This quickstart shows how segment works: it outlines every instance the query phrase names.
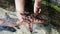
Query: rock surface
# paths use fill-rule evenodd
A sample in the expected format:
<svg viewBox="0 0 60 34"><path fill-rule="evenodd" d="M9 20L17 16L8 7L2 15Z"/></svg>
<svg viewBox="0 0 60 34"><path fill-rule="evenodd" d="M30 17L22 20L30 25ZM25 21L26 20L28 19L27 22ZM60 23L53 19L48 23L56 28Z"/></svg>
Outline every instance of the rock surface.
<svg viewBox="0 0 60 34"><path fill-rule="evenodd" d="M14 12L7 12L9 16L11 16L12 18L11 19L10 18L6 20L5 13L6 10L3 9L2 8L0 8L1 11L0 12L2 14L0 15L1 17L0 17L1 19L0 19L0 22L1 24L0 24L0 34L60 34L60 32L56 28L57 28L52 25L53 24L47 23L43 25L43 24L33 24L33 30L32 33L29 31L29 29L28 29L28 24L25 23L23 25L19 26L20 29L17 28L13 26L16 24L17 21L17 19L13 17L16 17L16 16ZM3 25L2 24L1 22L5 21L5 25L4 25L4 22ZM10 25L7 26L6 24L9 23ZM12 31L16 30L15 32L12 32ZM9 27L9 26L12 26L12 27ZM11 15L12 15L12 16ZM14 23L15 23L15 24ZM5 27L6 26L6 27Z"/></svg>

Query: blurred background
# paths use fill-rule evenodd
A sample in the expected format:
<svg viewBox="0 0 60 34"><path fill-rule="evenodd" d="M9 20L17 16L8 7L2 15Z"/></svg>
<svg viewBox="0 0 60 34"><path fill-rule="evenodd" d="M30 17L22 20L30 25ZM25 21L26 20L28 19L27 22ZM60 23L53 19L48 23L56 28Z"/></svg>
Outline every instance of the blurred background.
<svg viewBox="0 0 60 34"><path fill-rule="evenodd" d="M56 27L58 28L56 29L60 32L59 28L60 30L60 0L42 0L41 6L42 12L41 10L40 18L46 20L51 23ZM15 10L15 5L14 0L0 0L0 15L3 16L5 12L8 12L8 14L13 14L14 12L14 15L16 11ZM34 0L30 1L32 0L26 0L26 4L25 8L26 6L25 10L31 12L33 11L33 8ZM13 16L13 18L15 17L17 16Z"/></svg>

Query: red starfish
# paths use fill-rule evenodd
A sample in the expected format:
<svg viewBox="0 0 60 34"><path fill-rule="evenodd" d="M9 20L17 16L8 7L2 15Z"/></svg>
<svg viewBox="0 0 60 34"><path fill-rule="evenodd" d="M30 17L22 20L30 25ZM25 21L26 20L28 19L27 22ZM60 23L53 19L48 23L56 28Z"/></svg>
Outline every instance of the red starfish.
<svg viewBox="0 0 60 34"><path fill-rule="evenodd" d="M17 26L21 25L21 23L25 22L29 24L29 29L32 30L32 27L33 23L44 23L44 20L41 20L37 19L32 15L29 16L25 17L27 16L23 16L22 20L23 19L23 21L21 21L19 25Z"/></svg>

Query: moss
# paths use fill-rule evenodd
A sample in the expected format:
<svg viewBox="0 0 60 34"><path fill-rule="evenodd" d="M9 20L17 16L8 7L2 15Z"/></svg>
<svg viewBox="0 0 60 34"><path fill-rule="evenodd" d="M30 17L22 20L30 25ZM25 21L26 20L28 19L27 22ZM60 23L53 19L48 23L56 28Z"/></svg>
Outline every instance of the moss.
<svg viewBox="0 0 60 34"><path fill-rule="evenodd" d="M60 12L60 7L54 4L55 3L51 3L44 1L42 1L42 4L47 5L47 4L51 6L53 8Z"/></svg>

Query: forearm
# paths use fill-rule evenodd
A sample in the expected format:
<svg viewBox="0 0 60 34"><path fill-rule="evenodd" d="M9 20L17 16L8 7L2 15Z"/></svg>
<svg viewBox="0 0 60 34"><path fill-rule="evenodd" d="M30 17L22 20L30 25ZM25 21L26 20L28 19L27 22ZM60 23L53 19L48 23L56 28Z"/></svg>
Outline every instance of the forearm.
<svg viewBox="0 0 60 34"><path fill-rule="evenodd" d="M25 1L23 0L15 0L15 4L16 10L17 12L22 13L24 12L24 5Z"/></svg>
<svg viewBox="0 0 60 34"><path fill-rule="evenodd" d="M23 0L15 0L15 2L16 14L19 20L20 19L22 18L20 14L23 13L24 13L24 5L25 1Z"/></svg>
<svg viewBox="0 0 60 34"><path fill-rule="evenodd" d="M42 0L35 0L34 7L34 13L39 13L39 11L40 5Z"/></svg>

